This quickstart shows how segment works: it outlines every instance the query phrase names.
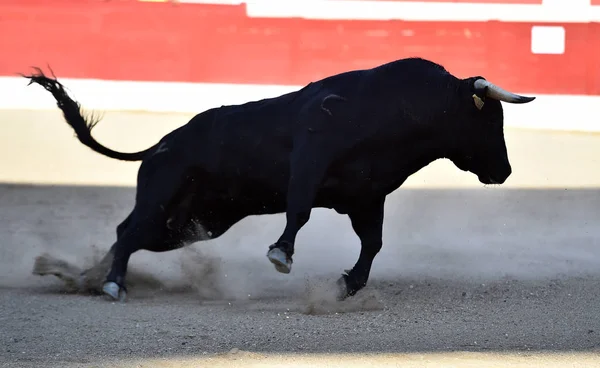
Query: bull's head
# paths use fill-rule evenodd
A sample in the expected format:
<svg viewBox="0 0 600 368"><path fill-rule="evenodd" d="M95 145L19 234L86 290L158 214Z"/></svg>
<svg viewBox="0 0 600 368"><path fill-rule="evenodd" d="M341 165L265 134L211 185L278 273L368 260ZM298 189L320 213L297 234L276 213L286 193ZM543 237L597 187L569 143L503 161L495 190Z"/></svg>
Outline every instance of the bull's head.
<svg viewBox="0 0 600 368"><path fill-rule="evenodd" d="M536 97L525 97L504 90L481 77L475 77L464 80L468 85L469 96L463 96L471 101L468 105L466 114L467 118L463 127L456 152L450 158L459 169L471 172L478 176L479 181L484 184L503 184L513 171L508 158L503 129L503 112L501 101L509 103L527 103L533 101Z"/></svg>

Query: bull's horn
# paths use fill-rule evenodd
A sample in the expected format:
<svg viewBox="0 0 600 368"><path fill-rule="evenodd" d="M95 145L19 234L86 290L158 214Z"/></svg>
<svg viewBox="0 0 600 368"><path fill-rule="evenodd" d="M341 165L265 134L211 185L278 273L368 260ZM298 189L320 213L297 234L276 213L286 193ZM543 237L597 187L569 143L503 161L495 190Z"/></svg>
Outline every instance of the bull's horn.
<svg viewBox="0 0 600 368"><path fill-rule="evenodd" d="M482 79L477 79L474 83L475 89L479 90L487 88L486 96L497 100L502 101L509 103L527 103L533 101L536 97L530 97L522 96L506 91L503 89L486 80Z"/></svg>

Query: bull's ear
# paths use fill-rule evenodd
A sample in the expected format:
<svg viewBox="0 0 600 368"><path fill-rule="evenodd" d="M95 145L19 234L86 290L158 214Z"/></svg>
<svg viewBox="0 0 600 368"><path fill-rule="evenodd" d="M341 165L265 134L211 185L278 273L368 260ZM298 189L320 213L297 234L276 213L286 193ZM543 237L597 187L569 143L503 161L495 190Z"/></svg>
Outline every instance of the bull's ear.
<svg viewBox="0 0 600 368"><path fill-rule="evenodd" d="M474 103L478 110L480 110L483 108L484 104L484 100L477 95L478 94L473 94L472 97L474 101Z"/></svg>

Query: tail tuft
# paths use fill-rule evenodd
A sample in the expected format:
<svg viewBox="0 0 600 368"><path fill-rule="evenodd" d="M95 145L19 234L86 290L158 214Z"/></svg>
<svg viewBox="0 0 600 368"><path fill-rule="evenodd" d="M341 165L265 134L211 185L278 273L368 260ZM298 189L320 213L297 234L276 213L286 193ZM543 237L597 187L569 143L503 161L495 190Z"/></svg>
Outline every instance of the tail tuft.
<svg viewBox="0 0 600 368"><path fill-rule="evenodd" d="M36 71L30 75L19 74L29 80L28 86L34 83L38 84L51 93L56 100L58 106L63 112L68 120L67 112L71 113L71 114L76 112L79 118L83 120L85 131L77 131L83 127L80 125L75 126L68 121L71 126L75 129L78 136L81 134L91 134L92 129L98 124L101 119L92 115L88 119L83 116L81 105L76 101L69 97L64 87L57 79L52 69L48 65L52 78L47 77L39 67L31 67Z"/></svg>
<svg viewBox="0 0 600 368"><path fill-rule="evenodd" d="M19 74L29 80L28 86L34 83L41 86L52 94L67 123L73 128L79 141L88 147L99 153L112 158L127 161L136 161L143 160L146 154L154 148L154 146L146 150L133 153L123 153L112 150L104 146L94 139L91 132L101 119L94 116L85 117L82 112L82 108L78 102L69 97L63 85L58 81L51 68L48 66L53 78L47 77L39 67L31 67L36 71L29 75Z"/></svg>

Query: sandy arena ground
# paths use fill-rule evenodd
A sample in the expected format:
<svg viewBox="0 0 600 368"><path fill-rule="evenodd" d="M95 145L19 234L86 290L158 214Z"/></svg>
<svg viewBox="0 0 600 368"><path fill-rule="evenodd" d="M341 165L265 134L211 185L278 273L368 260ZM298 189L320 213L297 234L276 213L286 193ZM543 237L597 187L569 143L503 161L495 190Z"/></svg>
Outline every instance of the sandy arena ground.
<svg viewBox="0 0 600 368"><path fill-rule="evenodd" d="M405 187L388 197L383 250L375 260L369 285L355 297L339 304L331 301L326 287L357 260L360 245L346 218L331 211L317 210L299 236L293 271L288 275L278 274L264 256L283 228L284 216L255 217L244 220L218 240L163 254L140 252L132 256L129 275L130 291L127 303L111 303L100 297L65 293L63 284L53 276L39 277L31 274L34 258L44 252L82 267L107 250L115 238L115 228L132 207L137 163L123 163L97 155L79 143L57 112L1 111L0 157L0 248L0 367L300 367L317 366L340 367L600 367L600 135L508 130L506 136L514 174L504 186L482 187L473 175L458 171L447 161L436 162L411 178ZM127 113L106 113L96 132L97 138L112 148L125 151L144 148L154 143L162 134L185 122L190 115Z"/></svg>

